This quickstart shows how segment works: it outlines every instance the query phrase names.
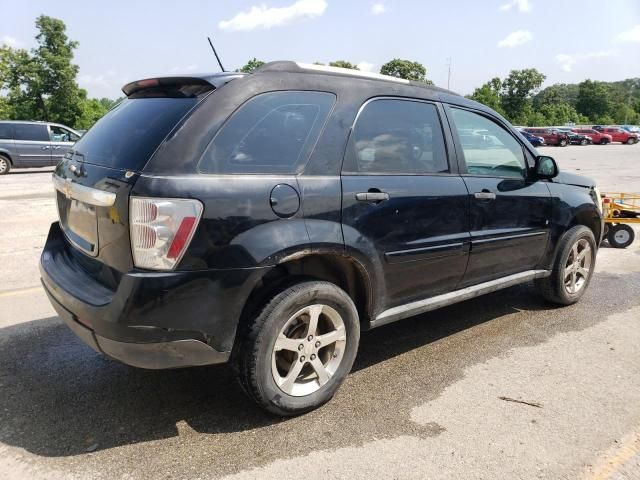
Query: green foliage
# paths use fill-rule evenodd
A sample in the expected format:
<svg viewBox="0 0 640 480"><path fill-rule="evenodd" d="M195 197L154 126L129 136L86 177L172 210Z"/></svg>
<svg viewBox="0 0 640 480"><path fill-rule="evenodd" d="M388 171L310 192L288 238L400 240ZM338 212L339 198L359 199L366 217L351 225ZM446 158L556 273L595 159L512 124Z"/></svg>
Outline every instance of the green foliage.
<svg viewBox="0 0 640 480"><path fill-rule="evenodd" d="M422 64L408 60L400 59L396 58L386 63L381 67L380 72L382 74L401 78L409 80L419 81L428 83L432 83L426 77L426 69Z"/></svg>
<svg viewBox="0 0 640 480"><path fill-rule="evenodd" d="M501 100L502 108L508 118L517 119L524 119L531 106L532 102L531 98L539 89L546 78L546 76L535 69L525 69L521 70L512 70L507 78L502 81Z"/></svg>
<svg viewBox="0 0 640 480"><path fill-rule="evenodd" d="M586 80L579 84L579 88L578 97L576 103L576 109L582 114L593 120L610 112L610 104L608 96L608 91L606 87L602 82Z"/></svg>
<svg viewBox="0 0 640 480"><path fill-rule="evenodd" d="M249 61L237 71L245 73L250 73L265 64L265 62L254 57Z"/></svg>
<svg viewBox="0 0 640 480"><path fill-rule="evenodd" d="M42 120L52 121L78 128L86 128L108 110L99 100L88 100L86 92L78 86L76 79L79 68L73 62L74 50L78 47L78 43L69 39L66 34L66 25L60 20L42 15L36 19L37 36L36 34L37 47L30 51L5 47L0 47L0 92L6 92L6 97L0 96L0 118L17 119Z"/></svg>
<svg viewBox="0 0 640 480"><path fill-rule="evenodd" d="M499 113L504 114L502 107L501 100L502 83L501 79L496 77L475 90L473 94L469 98L485 105L491 108Z"/></svg>
<svg viewBox="0 0 640 480"><path fill-rule="evenodd" d="M342 68L358 70L360 69L356 65L344 60L337 60L332 62L331 63L330 61L329 66Z"/></svg>

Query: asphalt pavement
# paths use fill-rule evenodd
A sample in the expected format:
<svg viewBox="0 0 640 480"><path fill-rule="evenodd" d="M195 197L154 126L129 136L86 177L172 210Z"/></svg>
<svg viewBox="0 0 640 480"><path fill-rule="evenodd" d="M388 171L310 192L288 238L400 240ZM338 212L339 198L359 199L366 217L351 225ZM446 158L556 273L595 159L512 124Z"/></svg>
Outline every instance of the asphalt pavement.
<svg viewBox="0 0 640 480"><path fill-rule="evenodd" d="M105 359L77 340L55 315L38 283L38 256L56 212L49 170L16 171L0 179L0 472L2 479L95 479L338 478L591 478L640 478L640 240L623 250L601 247L593 280L581 303L565 308L552 307L536 295L531 285L519 286L364 333L355 367L334 399L321 409L297 418L283 420L264 413L243 396L228 367L220 366L168 371L142 371ZM640 146L611 145L539 149L557 159L561 168L594 177L603 191L640 191Z"/></svg>

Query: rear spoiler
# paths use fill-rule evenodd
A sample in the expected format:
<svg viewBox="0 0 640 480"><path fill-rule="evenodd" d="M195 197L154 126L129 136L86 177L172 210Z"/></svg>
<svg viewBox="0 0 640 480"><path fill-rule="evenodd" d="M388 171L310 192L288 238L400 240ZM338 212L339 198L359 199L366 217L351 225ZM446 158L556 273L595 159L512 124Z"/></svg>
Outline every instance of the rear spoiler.
<svg viewBox="0 0 640 480"><path fill-rule="evenodd" d="M138 97L157 96L196 97L213 90L236 78L244 76L244 74L238 73L225 73L191 76L160 77L143 79L131 82L123 86L122 90L127 97Z"/></svg>

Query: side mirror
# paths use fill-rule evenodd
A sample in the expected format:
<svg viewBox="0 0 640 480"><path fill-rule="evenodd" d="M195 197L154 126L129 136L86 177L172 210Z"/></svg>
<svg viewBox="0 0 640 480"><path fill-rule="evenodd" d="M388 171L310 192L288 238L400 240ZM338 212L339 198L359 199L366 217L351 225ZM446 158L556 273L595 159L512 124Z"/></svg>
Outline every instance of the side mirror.
<svg viewBox="0 0 640 480"><path fill-rule="evenodd" d="M535 164L535 171L538 178L543 179L550 179L555 177L559 174L559 169L556 162L552 157L546 156L537 156Z"/></svg>

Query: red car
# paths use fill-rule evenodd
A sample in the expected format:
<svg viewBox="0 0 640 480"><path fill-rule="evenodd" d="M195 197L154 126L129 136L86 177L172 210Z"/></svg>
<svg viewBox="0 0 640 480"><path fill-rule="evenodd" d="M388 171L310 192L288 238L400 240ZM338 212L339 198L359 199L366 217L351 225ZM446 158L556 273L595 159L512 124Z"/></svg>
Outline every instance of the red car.
<svg viewBox="0 0 640 480"><path fill-rule="evenodd" d="M593 144L600 144L602 145L610 143L614 140L611 135L592 129L584 128L579 128L571 130L576 133L588 136L593 140Z"/></svg>
<svg viewBox="0 0 640 480"><path fill-rule="evenodd" d="M569 138L566 133L556 129L550 128L526 128L525 131L539 137L542 137L546 145L555 145L564 147L570 144Z"/></svg>
<svg viewBox="0 0 640 480"><path fill-rule="evenodd" d="M639 135L634 133L629 132L621 128L617 127L604 127L598 130L611 136L613 142L618 142L625 143L631 145L636 144L639 140Z"/></svg>

